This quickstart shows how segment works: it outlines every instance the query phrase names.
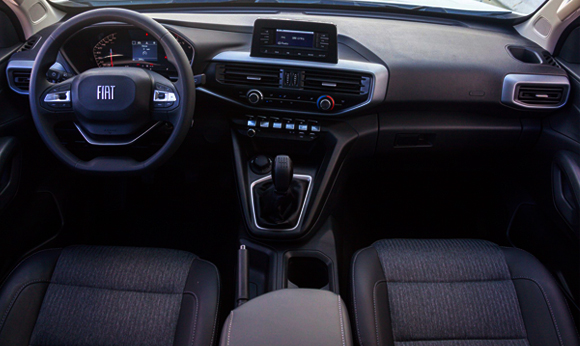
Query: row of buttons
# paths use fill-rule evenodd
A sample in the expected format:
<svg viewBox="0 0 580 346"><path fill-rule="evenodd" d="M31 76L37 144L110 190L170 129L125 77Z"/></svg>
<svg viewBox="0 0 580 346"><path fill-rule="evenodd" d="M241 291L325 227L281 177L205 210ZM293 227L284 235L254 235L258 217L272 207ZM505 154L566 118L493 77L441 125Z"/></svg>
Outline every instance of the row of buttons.
<svg viewBox="0 0 580 346"><path fill-rule="evenodd" d="M250 127L271 128L274 129L285 129L291 131L296 130L296 123L291 120L287 119L284 123L277 119L273 119L261 118L257 119L253 118L247 119L247 126ZM311 131L312 132L320 132L321 128L319 124L313 121L307 122L303 120L297 120L298 123L297 126L298 131L305 132Z"/></svg>
<svg viewBox="0 0 580 346"><path fill-rule="evenodd" d="M260 48L260 52L264 54L277 55L293 56L300 57L323 58L327 58L327 53L313 52L294 49L267 48Z"/></svg>
<svg viewBox="0 0 580 346"><path fill-rule="evenodd" d="M329 43L329 35L325 33L317 33L316 36L317 36L316 43L316 48L328 49Z"/></svg>

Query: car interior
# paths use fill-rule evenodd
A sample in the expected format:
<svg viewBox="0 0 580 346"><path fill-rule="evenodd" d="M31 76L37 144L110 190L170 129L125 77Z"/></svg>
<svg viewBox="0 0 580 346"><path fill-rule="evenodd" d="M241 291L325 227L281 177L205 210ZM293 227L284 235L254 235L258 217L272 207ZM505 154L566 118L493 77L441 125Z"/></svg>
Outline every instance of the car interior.
<svg viewBox="0 0 580 346"><path fill-rule="evenodd" d="M0 346L216 345L570 346L579 345L580 307L580 0L1 0L0 9Z"/></svg>

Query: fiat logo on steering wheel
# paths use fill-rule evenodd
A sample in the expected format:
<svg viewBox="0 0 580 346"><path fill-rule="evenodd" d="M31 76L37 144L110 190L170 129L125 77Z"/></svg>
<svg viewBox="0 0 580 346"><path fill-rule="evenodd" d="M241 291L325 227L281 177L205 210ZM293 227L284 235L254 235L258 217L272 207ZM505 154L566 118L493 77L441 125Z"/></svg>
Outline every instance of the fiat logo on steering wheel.
<svg viewBox="0 0 580 346"><path fill-rule="evenodd" d="M114 100L114 91L116 86L114 85L98 85L97 88L97 100Z"/></svg>

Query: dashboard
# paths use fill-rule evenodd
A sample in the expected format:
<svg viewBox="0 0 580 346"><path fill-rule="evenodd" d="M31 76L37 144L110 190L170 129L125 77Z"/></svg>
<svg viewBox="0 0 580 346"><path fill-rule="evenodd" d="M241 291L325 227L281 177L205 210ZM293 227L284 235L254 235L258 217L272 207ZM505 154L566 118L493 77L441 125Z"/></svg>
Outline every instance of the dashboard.
<svg viewBox="0 0 580 346"><path fill-rule="evenodd" d="M102 68L115 66L144 68L161 74L168 78L175 80L177 77L174 66L168 61L162 46L145 31L127 25L97 25L83 30L69 39L62 49L62 55L77 74L96 67ZM174 31L170 31L186 54L189 61L193 64L194 54L194 46L190 41Z"/></svg>
<svg viewBox="0 0 580 346"><path fill-rule="evenodd" d="M241 116L250 115L256 119L273 118L268 124L278 123L273 120L294 117L307 119L351 116L362 112L433 111L453 111L480 112L511 117L542 117L541 111L560 108L565 104L570 90L566 72L540 47L520 36L513 30L454 20L389 16L385 17L371 16L362 20L343 14L285 11L245 13L223 11L214 13L210 12L152 12L147 14L163 25L175 36L191 63L194 75L205 75L205 84L198 87L198 94L206 94L218 107L227 106ZM93 68L107 68L111 66L130 66L152 70L174 80L178 77L173 66L167 61L163 48L144 31L122 23L106 23L87 27L71 37L61 50L62 58L59 62L68 73L77 74ZM14 91L25 93L16 83L24 84L39 46L27 51L14 54L7 68L8 80ZM48 36L53 28L47 28L36 36Z"/></svg>

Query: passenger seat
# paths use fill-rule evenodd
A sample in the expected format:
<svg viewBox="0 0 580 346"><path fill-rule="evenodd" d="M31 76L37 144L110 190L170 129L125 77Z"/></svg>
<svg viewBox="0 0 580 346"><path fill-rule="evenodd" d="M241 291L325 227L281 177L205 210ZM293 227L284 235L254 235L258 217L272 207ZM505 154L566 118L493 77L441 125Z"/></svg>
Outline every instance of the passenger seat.
<svg viewBox="0 0 580 346"><path fill-rule="evenodd" d="M359 251L354 255L351 268L353 316L354 333L360 345L443 346L486 346L490 345L511 346L574 346L579 345L579 338L565 298L551 275L536 258L524 251L514 248L505 248L486 241L476 240L429 240L392 239L378 241L369 247Z"/></svg>

